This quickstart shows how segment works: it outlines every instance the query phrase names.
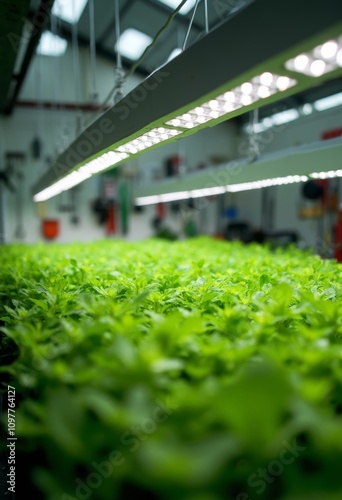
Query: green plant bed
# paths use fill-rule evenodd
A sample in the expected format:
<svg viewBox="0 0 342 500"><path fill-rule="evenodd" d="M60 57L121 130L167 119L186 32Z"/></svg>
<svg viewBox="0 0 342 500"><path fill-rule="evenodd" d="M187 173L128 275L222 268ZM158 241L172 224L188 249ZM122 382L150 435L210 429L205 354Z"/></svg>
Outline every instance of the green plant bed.
<svg viewBox="0 0 342 500"><path fill-rule="evenodd" d="M148 241L137 243L106 241L90 244L18 246L0 247L0 296L2 393L6 396L8 383L16 388L16 448L21 482L35 487L35 499L59 500L84 499L246 500L250 499L335 500L342 498L342 268L336 263L293 249L272 251L257 245L247 246L199 238L183 242ZM7 413L3 412L3 424L6 429Z"/></svg>

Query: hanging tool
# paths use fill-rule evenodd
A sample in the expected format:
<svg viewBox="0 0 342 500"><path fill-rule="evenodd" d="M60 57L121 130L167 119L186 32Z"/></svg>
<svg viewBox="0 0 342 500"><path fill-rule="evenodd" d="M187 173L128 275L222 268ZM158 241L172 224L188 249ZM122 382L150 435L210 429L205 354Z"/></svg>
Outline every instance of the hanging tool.
<svg viewBox="0 0 342 500"><path fill-rule="evenodd" d="M23 187L24 176L21 168L26 156L23 152L8 152L5 157L8 164L8 168L11 173L17 177L16 188L12 190L16 195L16 202L15 206L16 214L16 227L14 233L16 239L22 240L25 238L24 223L23 224L24 212L23 202L24 196L24 185ZM6 186L9 187L10 183Z"/></svg>

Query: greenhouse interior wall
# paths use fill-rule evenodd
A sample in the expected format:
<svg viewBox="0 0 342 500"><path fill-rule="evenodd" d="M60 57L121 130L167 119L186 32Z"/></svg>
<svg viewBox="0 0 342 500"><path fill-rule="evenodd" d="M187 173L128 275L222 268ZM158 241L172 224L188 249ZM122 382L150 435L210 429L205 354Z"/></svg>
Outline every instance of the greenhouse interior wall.
<svg viewBox="0 0 342 500"><path fill-rule="evenodd" d="M39 207L32 201L32 186L49 166L49 161L65 148L76 136L79 113L74 111L31 109L17 107L11 117L0 117L0 147L3 154L9 151L22 151L27 155L23 169L24 174L22 199L24 219L24 242L31 243L42 241L40 217L59 218L61 232L56 240L61 242L98 240L106 236L104 227L99 225L91 209L91 203L99 194L99 177L94 177L80 185L78 192L78 211L81 222L76 226L71 223L69 214L59 212L59 206L69 201L69 191L49 200ZM162 168L167 157L178 155L183 158L186 167L195 168L201 164L211 165L212 158L220 157L225 163L246 156L248 141L246 135L239 129L233 120L150 152L131 161L127 166L129 170L139 174L139 187L154 182L153 176L155 171ZM73 53L69 48L63 57L57 58L36 55L20 96L20 100L33 100L61 102L89 102L91 93L90 78L82 78L80 95L76 95L73 79ZM322 132L341 125L340 108L314 113L290 123L264 131L258 135L260 154L282 150L286 148L321 140ZM317 247L317 220L301 220L297 216L301 185L294 184L275 188L276 196L273 218L273 229L281 230L290 228L298 232L306 246ZM262 226L262 189L225 195L223 206L235 205L238 219L246 221L256 228ZM204 203L194 213L200 233L213 234L222 231L227 221L219 215L223 201L213 197L210 202ZM147 206L142 213L131 213L127 240L140 240L153 235L152 221L155 215L155 206ZM3 207L5 216L5 242L16 242L16 211L18 196L4 189ZM113 84L114 78L113 65L98 57L97 64L98 102L102 102ZM178 234L183 235L184 214L171 212L168 205L165 223ZM33 160L31 153L31 143L36 136L43 137L43 147L42 160ZM89 52L83 48L80 53L81 74L89 75ZM135 75L125 82L125 93L131 91L143 79ZM83 125L93 120L93 113L83 113L81 118ZM122 237L119 230L117 237Z"/></svg>

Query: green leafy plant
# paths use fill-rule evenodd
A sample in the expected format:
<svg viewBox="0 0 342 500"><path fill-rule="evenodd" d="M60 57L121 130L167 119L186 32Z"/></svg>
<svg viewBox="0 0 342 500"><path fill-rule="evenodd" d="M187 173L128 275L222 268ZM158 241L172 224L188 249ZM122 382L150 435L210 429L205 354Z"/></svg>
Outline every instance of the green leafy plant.
<svg viewBox="0 0 342 500"><path fill-rule="evenodd" d="M337 263L294 249L272 251L260 246L221 242L202 237L189 241L167 242L156 239L138 243L106 241L83 245L14 245L0 248L1 392L6 395L8 382L17 389L18 403L16 414L18 460L26 464L21 473L35 489L35 497L51 500L92 498L102 500L132 498L202 500L236 499L337 500L342 494L339 469L342 459L342 269Z"/></svg>

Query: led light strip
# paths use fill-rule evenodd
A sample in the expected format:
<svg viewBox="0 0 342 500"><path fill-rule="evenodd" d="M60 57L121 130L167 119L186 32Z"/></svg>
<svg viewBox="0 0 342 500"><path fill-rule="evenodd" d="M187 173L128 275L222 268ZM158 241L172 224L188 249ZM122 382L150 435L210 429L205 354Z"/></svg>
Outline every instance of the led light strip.
<svg viewBox="0 0 342 500"><path fill-rule="evenodd" d="M340 170L333 171L319 172L315 172L309 175L314 179L325 179L338 177L342 177L342 169L338 169Z"/></svg>
<svg viewBox="0 0 342 500"><path fill-rule="evenodd" d="M291 175L283 177L279 177L257 181L248 182L237 184L192 190L188 191L168 193L159 195L154 195L136 198L135 203L139 206L145 206L165 202L178 201L186 199L203 197L217 195L226 192L237 192L263 188L272 186L285 185L302 182L306 182L310 179L325 179L338 177L342 177L342 169L338 170L322 172L316 172L306 175Z"/></svg>
<svg viewBox="0 0 342 500"><path fill-rule="evenodd" d="M338 39L326 41L326 42L316 47L312 50L301 54L289 60L285 64L285 66L288 70L306 75L312 77L318 77L342 67L342 35Z"/></svg>
<svg viewBox="0 0 342 500"><path fill-rule="evenodd" d="M269 179L238 184L227 186L227 192L236 192L249 190L258 189L266 187L281 185L285 185L295 183L308 181L309 177L304 175L292 175L284 177L280 177Z"/></svg>
<svg viewBox="0 0 342 500"><path fill-rule="evenodd" d="M151 147L157 144L162 142L173 138L182 133L182 131L174 129L170 129L162 127L152 129L152 130L135 139L130 141L116 149L116 152L121 153L135 154Z"/></svg>
<svg viewBox="0 0 342 500"><path fill-rule="evenodd" d="M192 129L210 121L226 115L240 108L249 106L259 100L267 98L276 93L284 91L292 87L297 84L297 80L290 78L286 76L282 76L268 72L264 73L253 78L252 80L245 82L229 91L181 115L166 122L167 125L185 129Z"/></svg>
<svg viewBox="0 0 342 500"><path fill-rule="evenodd" d="M151 130L139 137L130 141L114 150L108 152L85 164L65 177L61 179L51 186L36 194L33 198L35 202L45 201L57 195L66 190L70 189L80 183L89 178L93 175L105 170L126 159L131 155L135 154L151 147L156 144L170 139L182 133L182 131L160 127Z"/></svg>
<svg viewBox="0 0 342 500"><path fill-rule="evenodd" d="M40 202L45 201L57 195L66 190L70 189L99 172L127 158L128 154L122 153L108 152L93 160L87 163L78 169L72 172L52 185L38 193L33 198L35 202Z"/></svg>

